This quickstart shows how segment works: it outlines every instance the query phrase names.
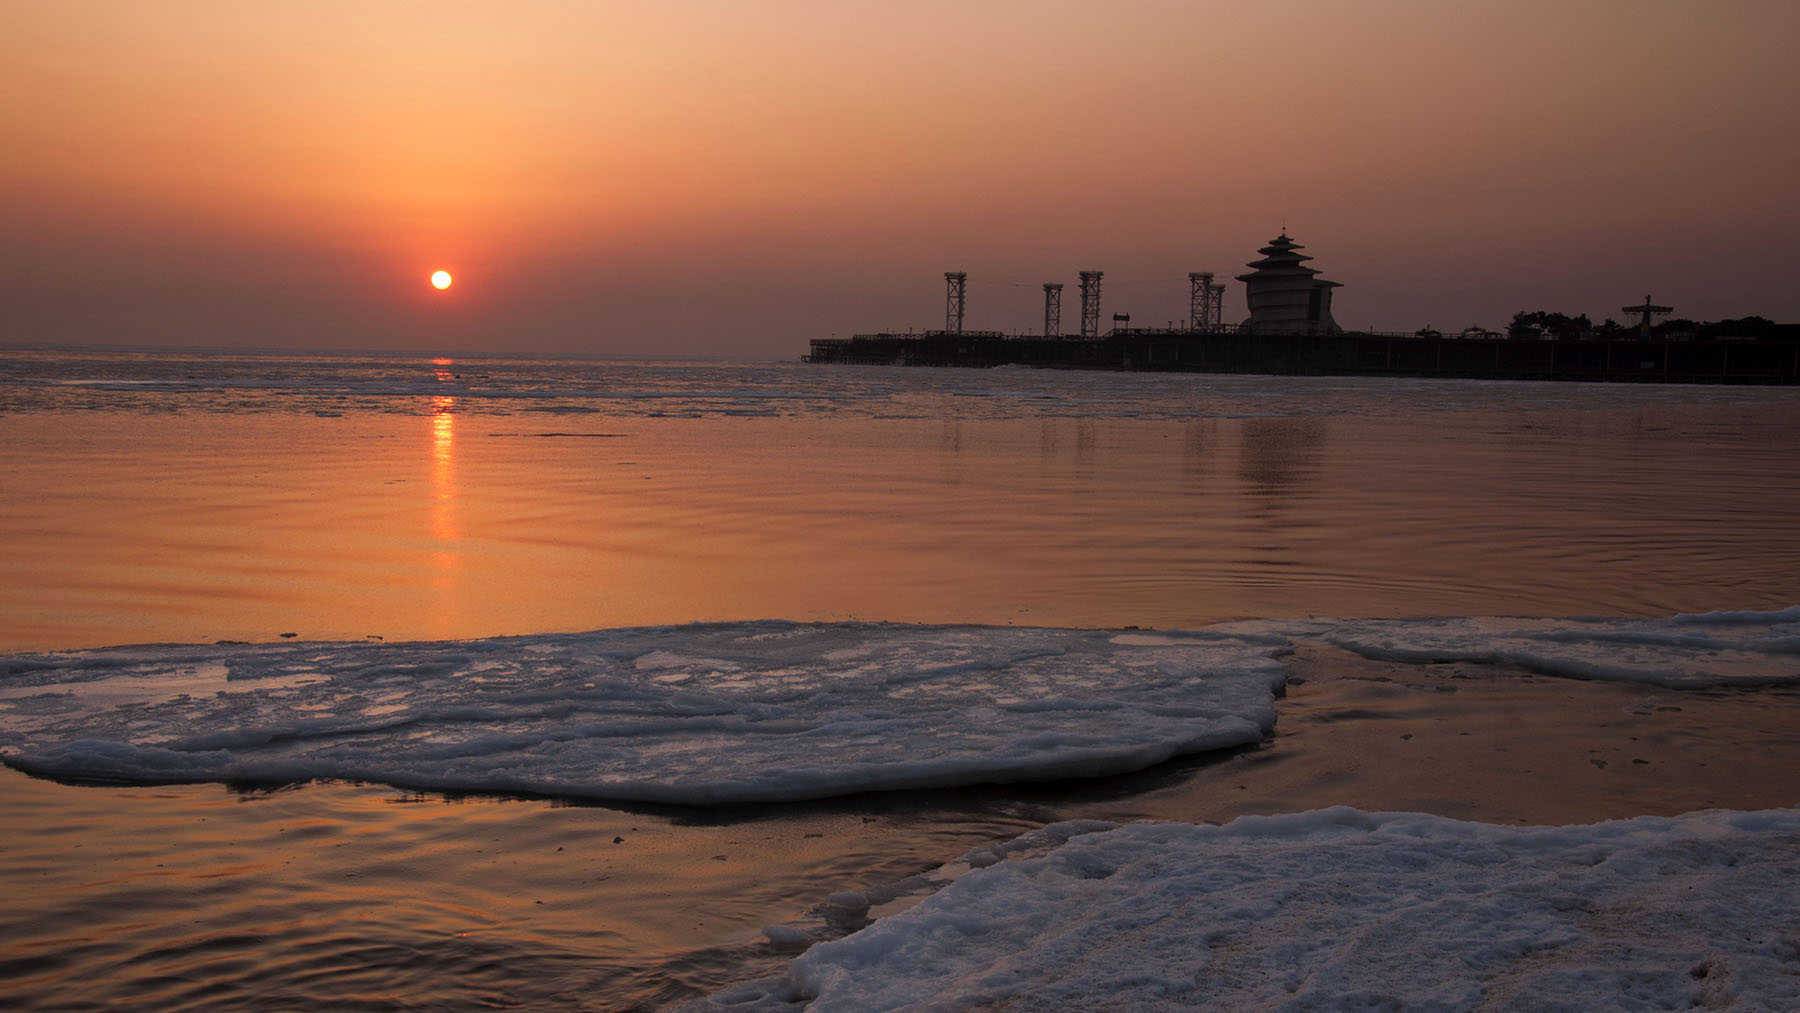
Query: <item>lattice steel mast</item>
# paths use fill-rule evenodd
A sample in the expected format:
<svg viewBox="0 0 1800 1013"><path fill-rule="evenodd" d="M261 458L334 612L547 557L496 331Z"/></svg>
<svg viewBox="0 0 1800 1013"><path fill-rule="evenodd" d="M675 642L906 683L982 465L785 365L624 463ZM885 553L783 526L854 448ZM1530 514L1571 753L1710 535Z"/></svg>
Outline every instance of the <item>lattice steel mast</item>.
<svg viewBox="0 0 1800 1013"><path fill-rule="evenodd" d="M947 284L946 299L946 331L950 333L961 334L964 326L965 304L966 272L946 272L944 276Z"/></svg>
<svg viewBox="0 0 1800 1013"><path fill-rule="evenodd" d="M1222 302L1225 285L1213 282L1214 274L1210 272L1192 272L1189 276L1191 285L1190 304L1190 329L1197 331L1218 331L1222 326Z"/></svg>
<svg viewBox="0 0 1800 1013"><path fill-rule="evenodd" d="M1099 330L1101 283L1103 271L1080 271L1079 275L1082 305L1081 338L1098 338Z"/></svg>

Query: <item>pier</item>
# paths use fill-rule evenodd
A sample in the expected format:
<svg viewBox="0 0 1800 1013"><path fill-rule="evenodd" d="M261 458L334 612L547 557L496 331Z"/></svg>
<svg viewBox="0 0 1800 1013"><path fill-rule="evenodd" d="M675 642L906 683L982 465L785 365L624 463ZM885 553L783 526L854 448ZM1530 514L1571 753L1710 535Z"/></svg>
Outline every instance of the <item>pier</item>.
<svg viewBox="0 0 1800 1013"><path fill-rule="evenodd" d="M1059 368L1321 376L1374 376L1611 382L1800 384L1800 325L1763 325L1763 331L1740 336L1654 335L1651 318L1672 312L1651 302L1623 308L1643 318L1636 332L1609 327L1573 335L1532 328L1510 335L1473 329L1452 337L1429 330L1407 333L1343 331L1331 317L1332 296L1341 284L1322 279L1284 230L1238 280L1244 282L1250 318L1236 325L1223 322L1223 287L1210 272L1190 272L1191 312L1186 327L1131 328L1128 315L1114 314L1115 328L1099 333L1101 270L1080 271L1081 331L1074 335L1060 333L1061 283L1046 283L1043 336L964 330L967 273L947 271L945 329L913 333L877 333L813 340L804 361L815 363L970 367L1023 366Z"/></svg>
<svg viewBox="0 0 1800 1013"><path fill-rule="evenodd" d="M1332 376L1375 376L1619 382L1781 384L1800 383L1800 340L1694 341L1633 338L1606 340L1526 340L1356 332L1332 334L1266 334L1229 329L1208 332L1120 328L1100 337L1013 337L997 332L930 331L914 334L881 333L812 341L807 362L878 365L989 367L1008 365L1061 368Z"/></svg>

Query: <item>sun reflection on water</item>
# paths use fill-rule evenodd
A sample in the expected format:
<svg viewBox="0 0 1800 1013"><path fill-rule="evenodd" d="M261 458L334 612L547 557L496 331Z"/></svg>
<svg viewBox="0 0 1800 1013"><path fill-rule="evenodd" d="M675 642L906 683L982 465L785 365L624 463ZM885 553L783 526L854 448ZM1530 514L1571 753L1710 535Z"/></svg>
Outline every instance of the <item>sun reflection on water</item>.
<svg viewBox="0 0 1800 1013"><path fill-rule="evenodd" d="M443 540L453 540L459 537L456 514L455 433L454 397L438 396L433 398L431 487L433 499L432 520L432 535Z"/></svg>
<svg viewBox="0 0 1800 1013"><path fill-rule="evenodd" d="M435 575L432 584L437 589L436 616L440 628L446 631L456 629L460 619L459 572L462 568L461 535L458 514L458 492L456 472L456 399L449 395L437 395L432 397L430 486L431 494L429 531L434 543L430 552L431 565ZM437 380L448 383L455 378L443 367L452 364L450 359L433 360Z"/></svg>
<svg viewBox="0 0 1800 1013"><path fill-rule="evenodd" d="M450 395L437 395L432 398L432 460L431 483L433 497L432 534L440 540L453 540L458 537L455 512L456 491L455 474L455 413L456 399ZM456 376L447 369L455 362L447 358L432 359L436 381L450 384Z"/></svg>

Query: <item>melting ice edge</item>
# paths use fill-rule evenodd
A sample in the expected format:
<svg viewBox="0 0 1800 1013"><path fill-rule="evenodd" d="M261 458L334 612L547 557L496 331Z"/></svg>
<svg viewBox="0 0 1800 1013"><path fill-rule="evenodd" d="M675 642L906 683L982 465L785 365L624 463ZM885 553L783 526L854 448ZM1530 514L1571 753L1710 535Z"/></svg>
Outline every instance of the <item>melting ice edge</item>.
<svg viewBox="0 0 1800 1013"><path fill-rule="evenodd" d="M934 788L1126 773L1184 755L1253 743L1273 729L1285 655L1296 641L1321 641L1382 660L1504 662L1546 675L1690 688L1800 684L1800 605L1776 612L1717 612L1651 620L1563 619L1275 620L1238 622L1179 632L762 621L410 644L300 643L198 647L167 645L0 656L0 758L22 771L66 780L146 783L209 781L280 783L326 778L374 781L417 790L507 792L692 805L799 800L872 790Z"/></svg>

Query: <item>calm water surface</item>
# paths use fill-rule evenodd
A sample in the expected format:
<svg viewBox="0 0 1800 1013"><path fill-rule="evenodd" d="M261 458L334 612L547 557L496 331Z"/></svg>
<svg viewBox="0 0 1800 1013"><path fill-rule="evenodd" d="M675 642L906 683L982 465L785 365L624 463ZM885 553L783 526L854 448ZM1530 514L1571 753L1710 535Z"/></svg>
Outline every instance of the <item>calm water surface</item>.
<svg viewBox="0 0 1800 1013"><path fill-rule="evenodd" d="M0 390L0 438L8 449L0 516L0 650L45 649L153 641L465 637L719 619L778 618L1180 627L1239 617L1509 614L1660 614L1697 609L1779 607L1799 601L1800 391L1763 388L1652 387L743 365L223 356L13 356Z"/></svg>
<svg viewBox="0 0 1800 1013"><path fill-rule="evenodd" d="M1800 390L1652 387L496 359L0 350L0 652L159 641L448 638L757 617L1180 628L1236 617L1659 613L1800 604ZM776 963L755 941L760 924L793 918L829 890L885 882L1072 811L1070 799L1120 792L1122 816L1167 770L1121 784L855 799L754 811L703 813L412 796L379 786L323 784L276 791L68 786L0 770L0 878L10 902L0 922L0 993L23 1008L300 1009L589 1008L656 1005Z"/></svg>

